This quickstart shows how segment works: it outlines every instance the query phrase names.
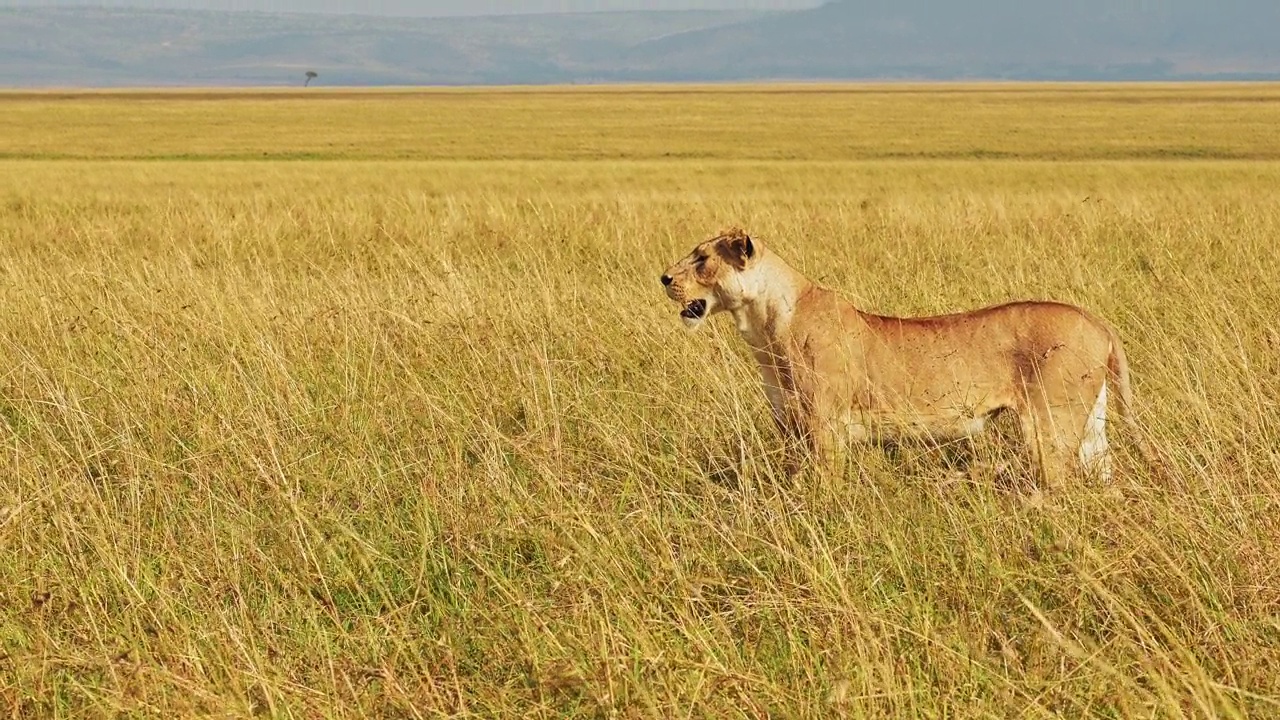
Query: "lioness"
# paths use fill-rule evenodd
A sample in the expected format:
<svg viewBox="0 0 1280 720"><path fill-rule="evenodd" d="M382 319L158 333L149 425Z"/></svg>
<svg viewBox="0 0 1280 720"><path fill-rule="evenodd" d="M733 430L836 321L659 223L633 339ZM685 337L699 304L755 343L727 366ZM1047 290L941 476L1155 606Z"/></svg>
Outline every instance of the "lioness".
<svg viewBox="0 0 1280 720"><path fill-rule="evenodd" d="M826 466L841 460L847 441L879 441L910 438L952 439L978 434L995 414L1008 410L1017 415L1034 466L1048 485L1075 470L1109 479L1113 470L1105 428L1108 396L1115 394L1122 416L1131 425L1131 394L1126 356L1114 329L1079 307L1053 302L1015 302L962 313L932 317L896 318L864 313L832 291L815 284L741 230L731 230L700 244L660 277L669 297L680 304L682 321L692 330L716 313L729 312L757 360L774 419L790 447L809 451ZM799 470L801 457L789 452L788 473Z"/></svg>

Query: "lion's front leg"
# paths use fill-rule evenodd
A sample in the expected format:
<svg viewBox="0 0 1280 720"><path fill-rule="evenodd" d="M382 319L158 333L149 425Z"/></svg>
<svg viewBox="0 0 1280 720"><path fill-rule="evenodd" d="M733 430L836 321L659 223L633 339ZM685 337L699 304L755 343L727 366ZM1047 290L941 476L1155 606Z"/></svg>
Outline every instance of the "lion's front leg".
<svg viewBox="0 0 1280 720"><path fill-rule="evenodd" d="M820 448L825 446L808 430L794 426L788 425L782 436L784 472L789 479L795 479L812 466L822 464L820 460L823 456Z"/></svg>
<svg viewBox="0 0 1280 720"><path fill-rule="evenodd" d="M808 453L802 442L798 439L788 438L784 450L784 473L788 479L794 479L801 475L807 463Z"/></svg>
<svg viewBox="0 0 1280 720"><path fill-rule="evenodd" d="M806 466L821 474L828 475L843 473L849 458L847 438L841 431L837 418L827 413L813 411L805 407L806 412L798 413L790 425L792 429L788 441L787 472L793 477L802 471Z"/></svg>
<svg viewBox="0 0 1280 720"><path fill-rule="evenodd" d="M806 465L811 454L812 447L805 424L798 413L784 411L775 414L775 420L783 446L783 458L785 475L789 478L794 478L800 474Z"/></svg>
<svg viewBox="0 0 1280 720"><path fill-rule="evenodd" d="M810 444L815 466L821 472L831 476L842 476L846 471L850 458L850 437L840 417L833 413L820 412L813 418Z"/></svg>
<svg viewBox="0 0 1280 720"><path fill-rule="evenodd" d="M781 441L784 471L788 478L794 478L803 468L806 452L804 437L802 402L792 385L788 382L786 377L775 364L773 356L763 351L758 351L759 368L762 376L764 393L768 401L771 415Z"/></svg>
<svg viewBox="0 0 1280 720"><path fill-rule="evenodd" d="M779 424L788 440L787 472L792 478L807 466L821 474L843 473L848 458L847 439L842 431L841 416L838 405L832 403L831 393L822 391L827 389L805 365L796 368L791 386L779 399Z"/></svg>

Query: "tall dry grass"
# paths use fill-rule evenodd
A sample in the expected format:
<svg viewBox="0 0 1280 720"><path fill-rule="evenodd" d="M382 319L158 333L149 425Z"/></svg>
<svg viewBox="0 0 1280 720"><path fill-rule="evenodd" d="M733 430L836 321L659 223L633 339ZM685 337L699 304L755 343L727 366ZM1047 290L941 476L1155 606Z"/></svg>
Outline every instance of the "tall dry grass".
<svg viewBox="0 0 1280 720"><path fill-rule="evenodd" d="M265 100L114 96L6 98L0 206L0 708L14 716L190 715L353 716L1267 717L1280 713L1280 573L1277 276L1277 141L1254 129L1270 122L1272 87L988 89L787 94L751 89L697 93L447 94L453 115L421 113L437 95L369 94L326 102ZM688 336L660 291L657 274L701 237L736 223L869 310L906 314L946 311L1014 297L1053 297L1086 305L1116 324L1128 343L1143 424L1173 459L1176 477L1161 483L1125 453L1114 488L1080 483L1037 504L938 453L860 453L855 473L791 485L779 477L766 406L743 346L726 322ZM287 136L293 158L315 153L325 161L245 160ZM867 156L878 137L912 143L914 158ZM1071 112L1074 136L1054 134L1045 107ZM953 157L964 147L1009 147L1010 158ZM105 139L88 139L91 114L119 124ZM324 155L337 126L354 148ZM1172 146L1193 149L1175 160L1145 160ZM300 118L322 130L309 139L291 133ZM353 107L371 118L347 128Z"/></svg>

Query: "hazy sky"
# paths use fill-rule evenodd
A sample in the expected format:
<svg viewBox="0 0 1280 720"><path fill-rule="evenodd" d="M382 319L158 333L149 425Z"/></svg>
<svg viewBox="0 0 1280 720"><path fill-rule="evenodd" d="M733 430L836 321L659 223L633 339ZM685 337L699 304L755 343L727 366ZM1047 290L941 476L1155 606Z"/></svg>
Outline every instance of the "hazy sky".
<svg viewBox="0 0 1280 720"><path fill-rule="evenodd" d="M821 5L823 0L0 0L0 7L35 6L92 6L211 10L253 10L275 12L333 12L425 16L461 15L654 9L795 9Z"/></svg>

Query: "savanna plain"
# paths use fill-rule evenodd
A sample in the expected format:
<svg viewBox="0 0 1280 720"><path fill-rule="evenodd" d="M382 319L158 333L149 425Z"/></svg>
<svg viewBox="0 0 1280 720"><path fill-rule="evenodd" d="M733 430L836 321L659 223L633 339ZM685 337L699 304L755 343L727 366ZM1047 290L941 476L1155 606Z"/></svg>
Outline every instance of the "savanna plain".
<svg viewBox="0 0 1280 720"><path fill-rule="evenodd" d="M1280 717L1280 132L1280 85L670 86L666 87L387 91L0 92L0 713L14 717L187 716L352 717ZM736 225L871 312L933 314L1016 298L1053 298L1085 305L1120 329L1133 369L1140 426L1171 466L1163 478L1141 462L1116 424L1117 477L1034 492L991 469L1017 451L999 432L964 453L924 446L860 452L846 474L785 479L755 368L727 318L686 334L657 277L697 241Z"/></svg>

